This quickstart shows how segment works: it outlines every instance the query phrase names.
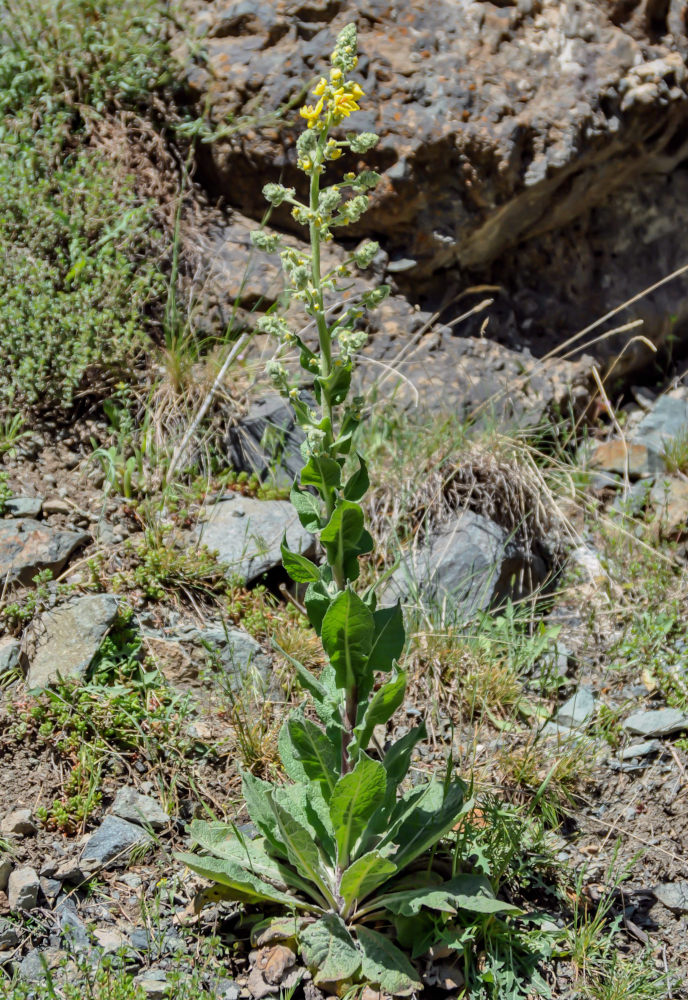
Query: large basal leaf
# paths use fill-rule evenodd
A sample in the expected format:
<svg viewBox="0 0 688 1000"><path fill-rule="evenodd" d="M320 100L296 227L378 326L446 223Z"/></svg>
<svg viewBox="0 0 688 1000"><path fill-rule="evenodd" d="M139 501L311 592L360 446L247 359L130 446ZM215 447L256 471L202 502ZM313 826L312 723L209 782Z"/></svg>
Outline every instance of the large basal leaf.
<svg viewBox="0 0 688 1000"><path fill-rule="evenodd" d="M290 500L292 505L296 511L302 526L309 532L314 533L320 530L321 524L321 499L307 490L300 490L295 482L290 494Z"/></svg>
<svg viewBox="0 0 688 1000"><path fill-rule="evenodd" d="M284 568L293 581L301 583L312 583L317 582L321 579L319 569L312 561L305 557L288 549L285 539L281 544L281 549L282 561Z"/></svg>
<svg viewBox="0 0 688 1000"><path fill-rule="evenodd" d="M321 783L328 794L332 792L339 776L341 753L340 747L333 744L325 732L316 724L297 713L292 713L285 724L294 754L301 763L306 774L310 779Z"/></svg>
<svg viewBox="0 0 688 1000"><path fill-rule="evenodd" d="M361 723L357 726L354 732L354 743L353 752L360 750L366 750L370 742L375 726L385 724L402 704L406 688L406 675L403 671L374 693L367 706Z"/></svg>
<svg viewBox="0 0 688 1000"><path fill-rule="evenodd" d="M357 457L359 462L359 468L347 481L343 489L343 494L346 500L357 502L361 500L368 490L370 485L368 472L366 464L362 456L357 453Z"/></svg>
<svg viewBox="0 0 688 1000"><path fill-rule="evenodd" d="M325 859L321 853L317 843L308 829L278 803L270 793L269 800L278 824L280 836L286 847L289 859L300 875L314 884L333 905L334 901L332 886L333 874L327 867Z"/></svg>
<svg viewBox="0 0 688 1000"><path fill-rule="evenodd" d="M328 913L302 931L299 938L304 961L313 974L315 984L334 983L350 980L356 976L361 965L362 955L341 918L333 913Z"/></svg>
<svg viewBox="0 0 688 1000"><path fill-rule="evenodd" d="M359 945L363 956L361 970L362 977L370 983L377 985L383 991L391 996L407 995L421 989L422 985L416 970L403 952L388 938L377 932L364 926L359 926L356 931Z"/></svg>
<svg viewBox="0 0 688 1000"><path fill-rule="evenodd" d="M343 776L337 781L330 800L330 815L337 843L339 865L346 865L357 841L384 796L386 788L386 774L383 765L363 755L350 773Z"/></svg>
<svg viewBox="0 0 688 1000"><path fill-rule="evenodd" d="M439 886L411 889L389 894L380 898L380 904L393 913L409 917L417 915L424 908L454 915L460 910L466 910L476 913L486 914L497 913L520 913L519 908L496 898L489 880L483 875L462 874Z"/></svg>
<svg viewBox="0 0 688 1000"><path fill-rule="evenodd" d="M179 853L174 856L197 874L222 886L227 890L226 897L240 901L253 903L266 902L278 903L286 906L315 911L320 907L278 889L233 861L219 858L199 856L193 854Z"/></svg>
<svg viewBox="0 0 688 1000"><path fill-rule="evenodd" d="M313 583L308 586L304 600L309 620L317 635L321 635L323 620L333 600L329 593L325 582L321 580L319 583Z"/></svg>
<svg viewBox="0 0 688 1000"><path fill-rule="evenodd" d="M249 772L245 772L242 776L242 793L251 819L274 851L284 858L288 857L285 845L279 835L278 825L270 804L269 796L273 788L271 784L256 777Z"/></svg>
<svg viewBox="0 0 688 1000"><path fill-rule="evenodd" d="M403 614L400 603L393 606L379 609L374 612L375 633L369 661L369 665L373 670L386 671L391 669L394 661L399 659L403 651L406 636L404 627Z"/></svg>
<svg viewBox="0 0 688 1000"><path fill-rule="evenodd" d="M353 591L347 589L339 594L332 602L322 622L322 639L324 648L334 669L337 687L341 689L354 687L362 680L366 680L366 664L372 645L374 630L373 613Z"/></svg>
<svg viewBox="0 0 688 1000"><path fill-rule="evenodd" d="M309 831L313 840L318 846L327 863L333 868L336 861L336 847L334 833L329 814L329 807L322 793L321 784L308 782L304 784L286 784L275 789L272 794L275 801Z"/></svg>
<svg viewBox="0 0 688 1000"><path fill-rule="evenodd" d="M350 864L343 873L340 885L340 892L348 907L355 900L362 901L369 894L383 884L394 875L397 869L395 865L376 851L371 851Z"/></svg>
<svg viewBox="0 0 688 1000"><path fill-rule="evenodd" d="M409 803L403 811L397 810L400 817L390 824L390 829L383 837L379 849L391 841L400 846L391 857L400 871L422 853L435 845L453 826L461 814L464 803L465 787L462 782L453 782L447 790L442 783L431 780L423 791L421 798L415 800L409 795ZM400 807L404 805L404 798L398 803Z"/></svg>

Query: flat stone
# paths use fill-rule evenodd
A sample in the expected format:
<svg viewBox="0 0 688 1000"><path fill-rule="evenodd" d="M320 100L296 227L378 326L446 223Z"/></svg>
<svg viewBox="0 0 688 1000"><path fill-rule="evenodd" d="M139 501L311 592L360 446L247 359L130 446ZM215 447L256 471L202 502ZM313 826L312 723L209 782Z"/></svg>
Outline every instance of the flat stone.
<svg viewBox="0 0 688 1000"><path fill-rule="evenodd" d="M654 894L659 901L674 913L683 914L688 914L688 880L683 882L661 883L654 888Z"/></svg>
<svg viewBox="0 0 688 1000"><path fill-rule="evenodd" d="M623 727L633 734L648 737L659 737L668 736L688 729L688 716L677 709L667 708L659 710L641 711L628 717L623 723Z"/></svg>
<svg viewBox="0 0 688 1000"><path fill-rule="evenodd" d="M619 752L618 757L622 761L635 759L653 755L660 752L662 748L662 744L656 740L650 740L634 744L625 747Z"/></svg>
<svg viewBox="0 0 688 1000"><path fill-rule="evenodd" d="M106 954L113 954L121 950L129 947L130 943L126 935L114 928L105 928L101 927L94 930L93 936L100 950Z"/></svg>
<svg viewBox="0 0 688 1000"><path fill-rule="evenodd" d="M170 683L181 686L195 686L199 680L201 670L212 660L227 673L233 686L240 686L242 680L250 671L257 672L266 682L272 675L272 660L257 640L244 630L233 626L210 623L204 627L191 626L143 632L147 648L154 657L161 672Z"/></svg>
<svg viewBox="0 0 688 1000"><path fill-rule="evenodd" d="M10 921L0 917L0 950L5 950L13 948L19 944L20 938L16 925Z"/></svg>
<svg viewBox="0 0 688 1000"><path fill-rule="evenodd" d="M663 477L655 483L650 492L650 501L656 513L659 530L664 537L671 537L685 532L688 526L688 481Z"/></svg>
<svg viewBox="0 0 688 1000"><path fill-rule="evenodd" d="M169 995L171 985L168 981L164 971L152 969L140 974L134 981L144 992L149 1000L161 1000Z"/></svg>
<svg viewBox="0 0 688 1000"><path fill-rule="evenodd" d="M595 700L592 688L582 687L567 700L557 713L556 722L561 726L572 728L579 728L583 726L593 717L595 710Z"/></svg>
<svg viewBox="0 0 688 1000"><path fill-rule="evenodd" d="M89 541L90 535L85 532L58 529L30 518L0 520L0 579L30 585L38 571L49 569L56 575L64 566L72 553L80 546Z"/></svg>
<svg viewBox="0 0 688 1000"><path fill-rule="evenodd" d="M643 444L630 442L619 439L612 439L595 446L590 454L589 463L592 468L623 475L628 471L630 477L645 476L660 472L664 469L664 464L659 456L649 451Z"/></svg>
<svg viewBox="0 0 688 1000"><path fill-rule="evenodd" d="M32 910L37 906L40 884L37 872L29 866L14 869L9 876L7 891L9 906L11 911L24 910Z"/></svg>
<svg viewBox="0 0 688 1000"><path fill-rule="evenodd" d="M53 970L60 966L67 957L67 952L54 948L47 948L42 950L32 949L24 958L19 967L19 974L22 979L29 982L44 982L46 977L46 968Z"/></svg>
<svg viewBox="0 0 688 1000"><path fill-rule="evenodd" d="M150 797L139 793L134 788L128 787L118 789L111 811L114 815L133 823L156 830L161 830L169 825L170 819L157 801Z"/></svg>
<svg viewBox="0 0 688 1000"><path fill-rule="evenodd" d="M247 583L251 583L268 570L281 565L281 543L286 531L287 545L291 550L304 555L313 548L313 537L303 529L293 508L288 502L259 500L235 494L228 494L207 510L207 521L196 531L196 536L202 545L218 552L219 559L227 568L228 576L235 575Z"/></svg>
<svg viewBox="0 0 688 1000"><path fill-rule="evenodd" d="M29 497L17 496L10 499L5 502L5 509L8 515L15 518L25 517L36 518L40 516L44 499L40 497Z"/></svg>
<svg viewBox="0 0 688 1000"><path fill-rule="evenodd" d="M21 645L19 641L9 636L3 636L0 640L0 677L16 668L19 662Z"/></svg>
<svg viewBox="0 0 688 1000"><path fill-rule="evenodd" d="M417 548L403 554L401 564L393 574L383 593L384 604L399 598L403 600L418 594L425 600L443 607L447 617L456 622L466 621L474 614L510 597L516 599L529 593L546 577L546 568L542 560L527 557L509 537L507 531L485 517L464 509L451 522L434 533Z"/></svg>
<svg viewBox="0 0 688 1000"><path fill-rule="evenodd" d="M118 599L111 595L97 594L79 598L42 615L32 627L30 634L23 643L23 655L29 662L27 685L28 690L43 689L55 683L58 677L79 679L83 678L115 619L118 607Z"/></svg>
<svg viewBox="0 0 688 1000"><path fill-rule="evenodd" d="M21 837L33 834L37 832L37 827L32 817L31 809L26 808L19 808L6 815L0 823L0 833L4 836L19 836Z"/></svg>
<svg viewBox="0 0 688 1000"><path fill-rule="evenodd" d="M0 891L6 891L9 877L13 867L13 862L11 857L7 854L0 853Z"/></svg>
<svg viewBox="0 0 688 1000"><path fill-rule="evenodd" d="M133 848L151 843L151 837L139 826L128 822L115 816L107 815L102 822L99 828L91 835L83 849L80 860L81 865L90 863L101 866L112 866L116 864L125 864Z"/></svg>

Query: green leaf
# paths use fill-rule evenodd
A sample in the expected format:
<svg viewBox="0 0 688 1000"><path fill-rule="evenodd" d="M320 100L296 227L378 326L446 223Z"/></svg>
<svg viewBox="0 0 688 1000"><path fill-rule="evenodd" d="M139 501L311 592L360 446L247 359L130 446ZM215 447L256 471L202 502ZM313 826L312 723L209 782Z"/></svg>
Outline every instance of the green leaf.
<svg viewBox="0 0 688 1000"><path fill-rule="evenodd" d="M271 902L303 909L316 910L316 906L278 889L233 861L225 859L178 853L175 857L200 876L222 885L229 890L226 897L244 902Z"/></svg>
<svg viewBox="0 0 688 1000"><path fill-rule="evenodd" d="M340 892L347 905L351 904L354 900L362 900L390 878L397 870L395 865L375 850L363 855L346 868L341 879Z"/></svg>
<svg viewBox="0 0 688 1000"><path fill-rule="evenodd" d="M440 782L430 781L421 800L414 805L401 823L392 828L383 839L384 843L392 840L400 846L392 858L400 871L430 847L434 847L456 822L463 810L465 795L465 787L463 782L453 782L447 790Z"/></svg>
<svg viewBox="0 0 688 1000"><path fill-rule="evenodd" d="M339 488L341 481L341 467L336 460L323 456L311 457L301 471L301 484L305 486L311 485L321 490Z"/></svg>
<svg viewBox="0 0 688 1000"><path fill-rule="evenodd" d="M398 660L402 653L406 639L401 605L399 602L393 606L379 609L374 612L375 634L369 662L370 667L375 670L388 671L395 660Z"/></svg>
<svg viewBox="0 0 688 1000"><path fill-rule="evenodd" d="M249 772L245 772L242 776L242 792L251 819L274 850L282 856L287 857L286 845L280 840L277 822L270 806L268 797L272 790L272 785L256 777Z"/></svg>
<svg viewBox="0 0 688 1000"><path fill-rule="evenodd" d="M359 468L347 481L343 489L343 494L346 500L357 502L361 500L368 490L370 485L368 472L366 463L361 455L357 454L359 464Z"/></svg>
<svg viewBox="0 0 688 1000"><path fill-rule="evenodd" d="M366 667L374 636L374 622L373 613L353 591L348 589L339 593L332 602L324 617L322 624L322 640L324 648L335 671L337 687L341 689L350 688L367 679Z"/></svg>
<svg viewBox="0 0 688 1000"><path fill-rule="evenodd" d="M321 531L320 538L327 551L329 565L344 565L346 558L359 540L364 530L364 516L362 508L358 504L345 500L339 500L328 523Z"/></svg>
<svg viewBox="0 0 688 1000"><path fill-rule="evenodd" d="M386 774L382 764L362 755L352 771L340 778L336 784L330 800L330 815L338 846L338 862L341 867L345 867L358 839L365 828L367 822L376 810L386 791Z"/></svg>
<svg viewBox="0 0 688 1000"><path fill-rule="evenodd" d="M299 873L317 886L330 903L334 905L331 883L331 874L327 869L317 843L313 838L311 832L277 802L271 793L268 798L276 819L281 837L285 845L290 862L294 865Z"/></svg>
<svg viewBox="0 0 688 1000"><path fill-rule="evenodd" d="M392 745L385 754L382 762L388 776L388 784L396 788L403 780L408 772L413 751L416 745L427 736L426 724L422 722L418 726L411 730Z"/></svg>
<svg viewBox="0 0 688 1000"><path fill-rule="evenodd" d="M402 951L385 936L364 926L359 926L356 931L359 945L363 954L361 973L364 979L379 986L381 990L392 996L406 995L421 989L422 985L416 970Z"/></svg>
<svg viewBox="0 0 688 1000"><path fill-rule="evenodd" d="M328 913L302 931L300 941L304 961L313 974L315 984L333 983L354 979L361 965L361 954L343 921L337 914Z"/></svg>
<svg viewBox="0 0 688 1000"><path fill-rule="evenodd" d="M319 726L297 713L293 713L285 723L295 755L301 763L308 778L322 783L330 794L333 790L339 777L341 748L333 745L327 735Z"/></svg>
<svg viewBox="0 0 688 1000"><path fill-rule="evenodd" d="M354 731L355 744L354 751L367 749L375 726L384 724L388 721L403 702L406 688L406 674L402 671L378 690L372 697L366 709L362 720Z"/></svg>
<svg viewBox="0 0 688 1000"><path fill-rule="evenodd" d="M295 482L290 493L290 500L292 505L296 511L302 526L309 532L314 533L320 530L322 517L321 501L319 497L311 493L307 490L300 490Z"/></svg>
<svg viewBox="0 0 688 1000"><path fill-rule="evenodd" d="M309 831L313 840L318 846L327 863L333 866L336 860L336 848L334 834L329 813L329 807L322 793L321 786L315 782L306 784L285 784L273 790L273 799L287 812Z"/></svg>
<svg viewBox="0 0 688 1000"><path fill-rule="evenodd" d="M286 535L281 544L281 549L282 561L284 568L292 579L296 582L303 583L309 583L318 582L321 578L319 569L311 560L297 553L290 551L286 544Z"/></svg>
<svg viewBox="0 0 688 1000"><path fill-rule="evenodd" d="M299 661L292 657L273 637L272 642L273 647L277 649L281 655L291 663L295 670L301 686L310 693L316 703L321 703L326 701L329 697L328 692L323 684Z"/></svg>
<svg viewBox="0 0 688 1000"><path fill-rule="evenodd" d="M411 889L381 897L380 904L393 913L411 917L418 914L424 908L454 915L460 910L467 910L475 913L488 914L502 912L521 912L519 908L496 898L490 882L485 876L479 875L463 874L437 887L430 887Z"/></svg>
<svg viewBox="0 0 688 1000"><path fill-rule="evenodd" d="M307 589L305 597L305 604L309 620L317 635L321 635L323 620L332 602L332 598L329 593L326 584L322 581L310 584Z"/></svg>

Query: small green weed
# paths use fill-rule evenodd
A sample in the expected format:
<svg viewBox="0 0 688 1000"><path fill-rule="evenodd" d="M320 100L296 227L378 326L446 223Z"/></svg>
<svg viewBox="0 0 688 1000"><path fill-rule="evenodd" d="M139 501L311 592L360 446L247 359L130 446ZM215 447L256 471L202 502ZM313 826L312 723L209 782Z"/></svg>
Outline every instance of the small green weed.
<svg viewBox="0 0 688 1000"><path fill-rule="evenodd" d="M666 442L664 447L663 458L667 472L671 474L684 474L688 472L688 431L684 431L675 437L670 439Z"/></svg>
<svg viewBox="0 0 688 1000"><path fill-rule="evenodd" d="M53 573L49 568L39 572L33 579L34 588L23 591L20 599L10 601L4 604L0 604L0 622L7 631L15 634L22 630L34 617L49 606L54 598L59 600L73 593L75 588L72 584L53 583Z"/></svg>

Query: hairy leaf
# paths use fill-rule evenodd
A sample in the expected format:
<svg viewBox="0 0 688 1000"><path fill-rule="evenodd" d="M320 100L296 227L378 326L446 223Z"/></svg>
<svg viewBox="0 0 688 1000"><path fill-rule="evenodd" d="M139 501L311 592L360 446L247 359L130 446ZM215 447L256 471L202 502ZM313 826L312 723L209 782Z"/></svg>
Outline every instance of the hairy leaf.
<svg viewBox="0 0 688 1000"><path fill-rule="evenodd" d="M281 856L288 857L285 845L279 835L279 829L268 799L272 786L268 783L256 777L249 772L245 772L242 776L242 792L251 819L273 849Z"/></svg>
<svg viewBox="0 0 688 1000"><path fill-rule="evenodd" d="M286 725L295 756L299 759L308 777L323 784L329 796L334 788L339 775L340 752L338 747L332 744L326 733L316 724L294 712L288 719Z"/></svg>
<svg viewBox="0 0 688 1000"><path fill-rule="evenodd" d="M483 875L462 874L439 886L413 889L397 892L381 897L380 902L390 912L404 916L415 916L424 908L454 915L461 909L483 914L502 912L521 912L517 907L496 898L489 880Z"/></svg>
<svg viewBox="0 0 688 1000"><path fill-rule="evenodd" d="M322 639L325 650L335 671L337 688L350 688L367 679L365 670L374 635L374 623L373 614L360 598L350 590L341 591L332 602L322 622Z"/></svg>
<svg viewBox="0 0 688 1000"><path fill-rule="evenodd" d="M321 635L323 620L332 602L332 599L328 591L325 583L321 580L320 582L310 584L307 589L305 597L305 604L309 620L317 635Z"/></svg>
<svg viewBox="0 0 688 1000"><path fill-rule="evenodd" d="M401 603L386 608L380 608L374 612L375 634L369 662L369 666L374 670L387 671L391 668L394 661L399 659L403 651L406 638Z"/></svg>
<svg viewBox="0 0 688 1000"><path fill-rule="evenodd" d="M319 784L309 782L305 784L287 784L274 788L273 798L284 810L292 815L300 824L306 828L326 859L327 863L333 866L336 860L336 849L334 833L331 823L328 803L326 802Z"/></svg>
<svg viewBox="0 0 688 1000"><path fill-rule="evenodd" d="M281 544L281 549L282 561L284 568L289 575L295 582L304 583L312 583L320 581L320 572L317 566L310 560L304 556L289 550L286 544L286 535Z"/></svg>
<svg viewBox="0 0 688 1000"><path fill-rule="evenodd" d="M397 676L381 687L372 697L366 709L362 720L354 731L355 743L355 750L366 750L370 741L375 726L384 724L388 721L403 702L406 688L406 676L405 672L400 672Z"/></svg>
<svg viewBox="0 0 688 1000"><path fill-rule="evenodd" d="M392 786L396 788L407 775L413 751L418 742L427 737L426 723L422 722L418 726L411 730L392 745L385 754L382 762L388 777L388 787Z"/></svg>
<svg viewBox="0 0 688 1000"><path fill-rule="evenodd" d="M322 517L320 498L307 490L300 490L295 482L289 496L292 505L296 511L302 526L309 532L314 533L320 530Z"/></svg>
<svg viewBox="0 0 688 1000"><path fill-rule="evenodd" d="M368 472L366 463L361 455L357 454L359 464L359 468L347 481L343 489L344 498L350 501L357 502L361 500L368 490L370 485Z"/></svg>
<svg viewBox="0 0 688 1000"><path fill-rule="evenodd" d="M273 902L292 907L314 910L316 906L278 889L235 862L225 859L180 853L174 856L196 873L223 886L229 891L227 898L231 898L244 902Z"/></svg>
<svg viewBox="0 0 688 1000"><path fill-rule="evenodd" d="M301 484L305 486L312 485L321 491L340 487L341 481L341 468L338 462L333 459L325 457L311 457L301 471Z"/></svg>
<svg viewBox="0 0 688 1000"><path fill-rule="evenodd" d="M295 866L299 874L313 882L329 900L333 901L330 876L323 857L316 842L309 830L275 800L271 793L268 798L276 818L280 834L286 848L290 862Z"/></svg>
<svg viewBox="0 0 688 1000"><path fill-rule="evenodd" d="M305 928L300 935L300 940L304 961L313 974L316 985L324 983L334 983L351 979L356 975L361 965L361 954L342 919L334 913L327 913L314 923Z"/></svg>
<svg viewBox="0 0 688 1000"><path fill-rule="evenodd" d="M465 789L463 782L453 782L447 790L440 782L431 781L421 800L414 805L400 823L392 827L387 835L382 840L386 842L392 840L399 845L397 852L390 857L401 870L429 848L434 847L456 822L464 807Z"/></svg>
<svg viewBox="0 0 688 1000"><path fill-rule="evenodd" d="M363 956L361 973L366 980L379 986L381 990L392 996L406 995L421 989L422 985L416 970L401 950L385 936L364 926L359 926L356 933Z"/></svg>
<svg viewBox="0 0 688 1000"><path fill-rule="evenodd" d="M330 800L330 814L338 846L338 860L341 867L346 865L356 842L384 796L386 788L386 774L382 764L362 755L352 771L338 779Z"/></svg>
<svg viewBox="0 0 688 1000"><path fill-rule="evenodd" d="M348 906L355 900L362 900L394 875L397 869L395 865L375 850L363 855L346 868L341 879L340 892Z"/></svg>
<svg viewBox="0 0 688 1000"><path fill-rule="evenodd" d="M364 528L364 517L362 508L358 504L344 500L339 500L328 523L322 530L319 537L325 547L330 565L338 564L343 566L362 535Z"/></svg>

